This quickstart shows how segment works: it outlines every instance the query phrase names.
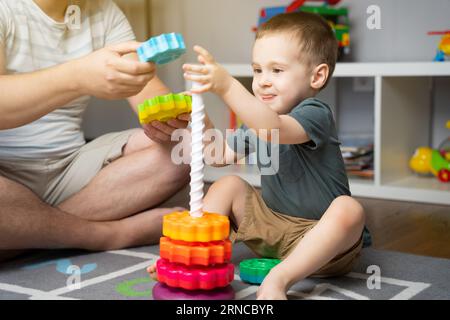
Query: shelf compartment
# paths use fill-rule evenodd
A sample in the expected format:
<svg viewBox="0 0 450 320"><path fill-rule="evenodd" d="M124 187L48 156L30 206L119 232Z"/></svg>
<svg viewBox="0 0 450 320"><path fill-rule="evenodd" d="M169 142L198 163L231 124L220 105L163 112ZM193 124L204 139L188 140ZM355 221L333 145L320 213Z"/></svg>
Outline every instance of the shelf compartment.
<svg viewBox="0 0 450 320"><path fill-rule="evenodd" d="M378 160L380 171L380 184L383 185L391 182L400 180L411 175L411 171L408 164L410 158L417 147L428 145L430 128L431 110L430 104L431 98L431 78L427 77L413 77L409 78L397 77L386 77L381 79L381 92L380 119L378 131L379 142L380 146L378 156L376 153L376 165Z"/></svg>

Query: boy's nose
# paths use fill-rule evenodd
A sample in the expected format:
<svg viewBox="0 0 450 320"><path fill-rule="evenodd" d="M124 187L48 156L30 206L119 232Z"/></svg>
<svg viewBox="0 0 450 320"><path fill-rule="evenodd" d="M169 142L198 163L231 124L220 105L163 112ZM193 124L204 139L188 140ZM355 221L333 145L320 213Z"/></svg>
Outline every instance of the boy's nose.
<svg viewBox="0 0 450 320"><path fill-rule="evenodd" d="M271 82L269 78L265 76L261 76L260 80L259 81L259 85L262 87L266 87L271 86Z"/></svg>

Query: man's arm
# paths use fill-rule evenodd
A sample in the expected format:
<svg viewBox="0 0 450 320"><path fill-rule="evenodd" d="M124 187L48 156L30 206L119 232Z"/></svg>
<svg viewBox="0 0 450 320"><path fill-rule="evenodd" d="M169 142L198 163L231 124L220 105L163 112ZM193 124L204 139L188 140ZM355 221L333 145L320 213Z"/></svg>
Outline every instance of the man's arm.
<svg viewBox="0 0 450 320"><path fill-rule="evenodd" d="M136 95L132 96L127 99L130 105L135 112L138 113L138 106L146 100L156 96L165 95L170 93L170 89L155 75L147 84L143 89L143 90ZM136 53L132 53L125 56L124 57L128 59L138 61L138 56Z"/></svg>
<svg viewBox="0 0 450 320"><path fill-rule="evenodd" d="M14 128L26 124L35 120L52 111L55 107L63 105L79 96L77 89L72 81L68 81L67 76L71 74L71 66L67 64L32 73L12 75L6 75L6 61L3 48L0 47L0 130Z"/></svg>
<svg viewBox="0 0 450 320"><path fill-rule="evenodd" d="M138 94L154 75L154 65L123 59L122 56L136 50L140 44L136 42L128 42L101 49L82 58L74 60L64 64L31 73L10 75L6 75L6 61L3 47L0 53L0 115L0 130L13 128L32 122L75 99L84 95L92 95L100 98L113 99L124 98Z"/></svg>
<svg viewBox="0 0 450 320"><path fill-rule="evenodd" d="M155 121L149 124L142 125L142 127L147 136L153 141L162 144L170 144L171 140L171 136L174 131L178 129L183 129L187 127L190 120L190 114L183 114L176 119L172 119L166 123ZM171 92L169 88L155 75L152 80L146 84L146 86L137 94L128 98L128 102L133 110L138 114L138 106L146 100L156 96L165 95ZM134 61L138 61L138 56L135 52L124 56L128 59Z"/></svg>

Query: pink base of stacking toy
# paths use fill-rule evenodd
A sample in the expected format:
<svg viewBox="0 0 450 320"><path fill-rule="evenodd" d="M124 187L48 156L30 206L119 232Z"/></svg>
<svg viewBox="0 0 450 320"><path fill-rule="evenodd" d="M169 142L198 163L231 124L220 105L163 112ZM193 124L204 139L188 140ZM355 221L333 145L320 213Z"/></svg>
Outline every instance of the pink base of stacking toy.
<svg viewBox="0 0 450 320"><path fill-rule="evenodd" d="M156 300L235 300L235 293L232 287L228 286L224 288L220 288L206 291L202 290L187 290L179 288L173 288L166 285L162 283L157 283L153 288L153 298Z"/></svg>
<svg viewBox="0 0 450 320"><path fill-rule="evenodd" d="M185 266L180 264L172 263L164 259L159 259L156 264L158 277L159 281L164 283L171 287L180 288L191 290L196 290L200 289L207 290L211 290L216 288L225 287L233 281L234 277L234 265L230 263L220 265L216 265L207 267L203 266Z"/></svg>

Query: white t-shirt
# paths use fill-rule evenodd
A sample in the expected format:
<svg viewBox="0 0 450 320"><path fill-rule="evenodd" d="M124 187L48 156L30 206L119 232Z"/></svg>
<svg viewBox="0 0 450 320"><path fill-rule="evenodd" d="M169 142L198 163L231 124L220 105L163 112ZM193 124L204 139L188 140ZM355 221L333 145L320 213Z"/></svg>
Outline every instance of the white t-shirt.
<svg viewBox="0 0 450 320"><path fill-rule="evenodd" d="M112 0L81 0L77 2L81 8L81 28L77 30L70 30L65 23L58 23L44 13L32 0L0 0L0 46L3 46L6 57L6 66L7 74L11 74L31 72L67 62L74 59L79 58L113 43L135 40L135 36L130 25L122 12ZM86 143L81 129L82 115L89 101L89 96L79 98L33 122L18 128L6 130L0 130L0 159L52 159L65 157L78 149Z"/></svg>

